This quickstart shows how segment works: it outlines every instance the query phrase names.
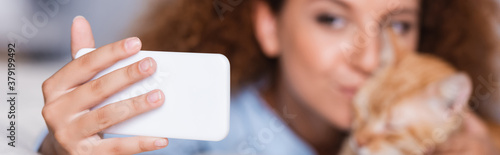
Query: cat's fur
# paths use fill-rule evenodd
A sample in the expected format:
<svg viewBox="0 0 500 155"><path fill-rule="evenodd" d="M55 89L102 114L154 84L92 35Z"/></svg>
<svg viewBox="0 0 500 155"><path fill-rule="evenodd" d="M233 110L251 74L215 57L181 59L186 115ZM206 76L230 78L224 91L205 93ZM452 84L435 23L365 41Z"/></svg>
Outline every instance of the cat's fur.
<svg viewBox="0 0 500 155"><path fill-rule="evenodd" d="M384 44L381 52L382 58L381 66L371 79L360 89L354 99L354 106L355 112L351 136L345 142L341 154L381 154L385 155L402 154L425 154L435 146L445 141L449 135L461 126L461 115L467 104L471 91L472 84L466 74L456 71L452 66L433 56L406 50L402 46L398 46L397 40L390 30L386 30L383 35Z"/></svg>

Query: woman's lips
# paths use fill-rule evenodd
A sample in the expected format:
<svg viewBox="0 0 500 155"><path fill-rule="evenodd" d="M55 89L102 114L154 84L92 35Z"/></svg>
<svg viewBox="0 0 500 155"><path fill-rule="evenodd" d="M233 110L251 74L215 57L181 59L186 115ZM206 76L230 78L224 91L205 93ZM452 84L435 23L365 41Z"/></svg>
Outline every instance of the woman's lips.
<svg viewBox="0 0 500 155"><path fill-rule="evenodd" d="M345 96L351 99L352 99L357 92L358 88L354 87L341 87L340 90Z"/></svg>

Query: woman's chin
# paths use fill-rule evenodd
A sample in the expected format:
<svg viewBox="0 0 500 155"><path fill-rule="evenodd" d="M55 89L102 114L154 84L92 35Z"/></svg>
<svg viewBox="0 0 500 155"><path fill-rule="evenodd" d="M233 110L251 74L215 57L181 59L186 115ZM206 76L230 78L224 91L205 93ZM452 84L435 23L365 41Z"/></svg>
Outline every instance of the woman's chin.
<svg viewBox="0 0 500 155"><path fill-rule="evenodd" d="M340 130L345 131L349 131L351 128L351 123L352 123L351 119L347 119L349 120L344 120L333 122L334 126L335 126Z"/></svg>
<svg viewBox="0 0 500 155"><path fill-rule="evenodd" d="M351 109L336 113L331 113L329 117L328 116L328 121L334 126L340 130L347 131L351 129L351 125L353 120L353 116L351 114Z"/></svg>

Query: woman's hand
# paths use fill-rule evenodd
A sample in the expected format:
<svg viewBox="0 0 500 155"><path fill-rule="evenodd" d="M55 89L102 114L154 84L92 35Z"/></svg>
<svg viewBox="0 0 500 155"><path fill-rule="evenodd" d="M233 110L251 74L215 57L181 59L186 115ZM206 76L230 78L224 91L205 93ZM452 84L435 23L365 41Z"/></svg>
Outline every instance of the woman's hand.
<svg viewBox="0 0 500 155"><path fill-rule="evenodd" d="M112 72L97 79L90 81L97 73L109 67L118 61L136 54L141 48L141 41L137 38L133 37L103 46L92 52L70 62L43 83L42 87L45 103L42 112L44 118L49 129L49 133L42 144L39 152L46 154L132 154L160 149L166 146L168 142L166 138L142 137L135 137L103 139L97 134L104 129L142 113L161 106L164 101L163 92L155 90L143 95L108 105L93 111L89 111L90 108L100 103L107 98L132 84L152 75L156 70L156 62L151 58L146 58L138 62ZM71 48L73 59L78 49L94 47L94 41L89 23L81 16L74 18L71 33Z"/></svg>
<svg viewBox="0 0 500 155"><path fill-rule="evenodd" d="M500 154L494 144L488 129L485 125L473 112L467 111L463 118L463 124L462 128L459 132L455 133L444 143L437 147L433 154L440 155L496 155Z"/></svg>

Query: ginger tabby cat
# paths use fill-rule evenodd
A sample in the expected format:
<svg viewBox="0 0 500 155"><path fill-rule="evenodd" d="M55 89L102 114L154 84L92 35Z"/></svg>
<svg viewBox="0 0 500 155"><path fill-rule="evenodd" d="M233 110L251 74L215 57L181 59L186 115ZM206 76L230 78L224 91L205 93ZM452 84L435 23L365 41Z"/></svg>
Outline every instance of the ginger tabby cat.
<svg viewBox="0 0 500 155"><path fill-rule="evenodd" d="M416 154L428 154L437 145L444 142L450 134L459 129L461 125L461 115L467 106L472 87L469 77L464 73L456 71L452 66L433 56L405 50L397 45L397 40L390 30L386 30L383 35L383 48L381 52L381 66L370 80L359 90L354 99L354 108L355 112L351 135L345 142L341 154L378 154L383 155Z"/></svg>

